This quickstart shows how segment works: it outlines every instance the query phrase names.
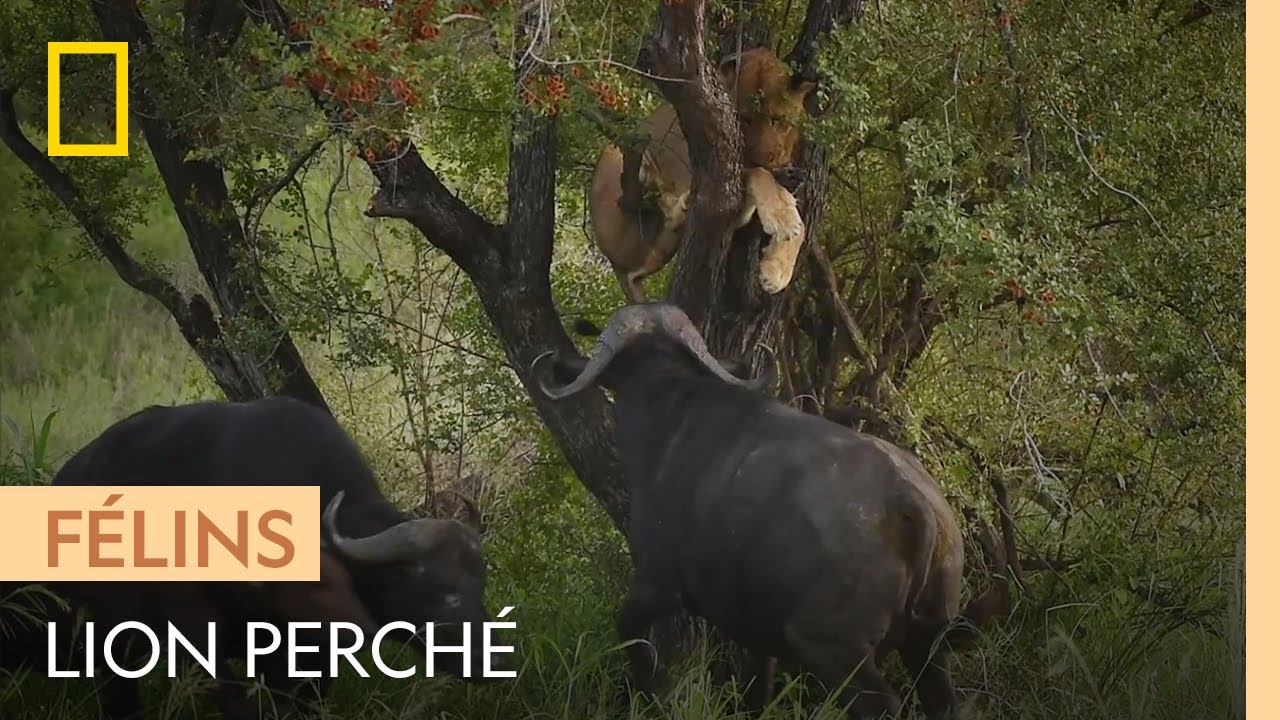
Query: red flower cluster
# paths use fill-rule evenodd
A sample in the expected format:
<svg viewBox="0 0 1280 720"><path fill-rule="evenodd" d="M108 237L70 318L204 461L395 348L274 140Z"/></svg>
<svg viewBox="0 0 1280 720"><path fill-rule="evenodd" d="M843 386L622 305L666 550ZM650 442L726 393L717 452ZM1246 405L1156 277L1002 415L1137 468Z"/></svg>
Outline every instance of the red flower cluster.
<svg viewBox="0 0 1280 720"><path fill-rule="evenodd" d="M612 110L620 110L623 106L623 99L609 84L595 79L591 79L586 84L589 90L594 93L603 105Z"/></svg>
<svg viewBox="0 0 1280 720"><path fill-rule="evenodd" d="M399 78L394 78L388 83L392 94L398 101L406 106L411 106L417 103L417 99L415 93L403 79Z"/></svg>
<svg viewBox="0 0 1280 720"><path fill-rule="evenodd" d="M564 80L560 75L554 74L547 77L546 81L548 96L554 100L559 100L567 97L567 91Z"/></svg>

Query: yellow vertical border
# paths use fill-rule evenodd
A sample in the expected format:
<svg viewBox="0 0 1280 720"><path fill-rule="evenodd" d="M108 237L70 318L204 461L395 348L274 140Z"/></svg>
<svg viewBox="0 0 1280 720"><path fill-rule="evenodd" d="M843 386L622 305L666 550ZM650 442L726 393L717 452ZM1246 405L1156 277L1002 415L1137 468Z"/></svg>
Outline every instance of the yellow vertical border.
<svg viewBox="0 0 1280 720"><path fill-rule="evenodd" d="M1280 4L1272 0L1250 0L1247 5L1246 48L1246 218L1247 232L1246 267L1246 443L1247 447L1246 532L1247 543L1245 593L1246 618L1245 703L1248 715L1258 720L1280 717L1280 705L1274 692L1280 637L1280 616L1271 608L1277 596L1276 569L1280 559L1277 514L1280 485L1277 476L1277 404L1280 400L1274 366L1277 359L1275 276L1277 268L1276 232L1280 232L1280 209L1277 205L1277 164L1280 160L1280 138L1275 131L1280 97L1276 80L1280 68L1274 36L1280 25Z"/></svg>
<svg viewBox="0 0 1280 720"><path fill-rule="evenodd" d="M48 42L48 156L88 156L103 157L128 155L128 42ZM115 93L116 115L115 122L116 134L114 144L65 144L60 141L60 58L67 54L86 54L111 55L115 57Z"/></svg>

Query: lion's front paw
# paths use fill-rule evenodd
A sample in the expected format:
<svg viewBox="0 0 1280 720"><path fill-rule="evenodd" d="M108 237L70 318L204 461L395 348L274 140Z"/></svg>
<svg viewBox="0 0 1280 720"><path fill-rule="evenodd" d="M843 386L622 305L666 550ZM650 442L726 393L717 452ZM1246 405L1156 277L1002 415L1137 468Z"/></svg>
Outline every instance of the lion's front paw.
<svg viewBox="0 0 1280 720"><path fill-rule="evenodd" d="M762 289L769 294L777 294L788 286L794 273L794 262L789 263L776 255L772 257L767 255L762 259L760 267L760 281Z"/></svg>
<svg viewBox="0 0 1280 720"><path fill-rule="evenodd" d="M769 212L762 215L768 219L766 231L772 231L770 241L764 250L760 265L759 276L762 289L769 294L776 294L786 288L792 280L799 252L804 240L804 224L795 208L794 204L788 204L782 212Z"/></svg>

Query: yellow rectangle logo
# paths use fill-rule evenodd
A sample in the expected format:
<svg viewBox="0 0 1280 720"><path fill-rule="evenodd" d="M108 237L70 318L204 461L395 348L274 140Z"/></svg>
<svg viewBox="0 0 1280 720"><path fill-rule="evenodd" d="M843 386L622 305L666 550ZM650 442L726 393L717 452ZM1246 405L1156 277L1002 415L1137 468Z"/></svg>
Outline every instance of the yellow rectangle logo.
<svg viewBox="0 0 1280 720"><path fill-rule="evenodd" d="M128 155L128 42L48 42L48 156L88 156L103 157ZM109 145L99 144L65 144L61 142L60 129L60 57L66 54L88 54L111 55L115 56L115 99L116 103L115 142Z"/></svg>
<svg viewBox="0 0 1280 720"><path fill-rule="evenodd" d="M313 486L0 486L0 573L0 580L37 582L80 581L319 581L320 537L319 487Z"/></svg>

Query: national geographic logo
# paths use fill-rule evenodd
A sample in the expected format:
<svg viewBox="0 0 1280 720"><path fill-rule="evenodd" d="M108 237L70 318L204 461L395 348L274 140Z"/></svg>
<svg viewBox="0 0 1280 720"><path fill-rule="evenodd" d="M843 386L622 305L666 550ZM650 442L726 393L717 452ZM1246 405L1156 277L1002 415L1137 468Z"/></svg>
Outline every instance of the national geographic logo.
<svg viewBox="0 0 1280 720"><path fill-rule="evenodd" d="M105 157L128 156L128 42L49 42L48 49L48 156L77 156ZM60 103L61 57L68 54L111 55L115 57L115 142L111 144L65 144L61 142Z"/></svg>

